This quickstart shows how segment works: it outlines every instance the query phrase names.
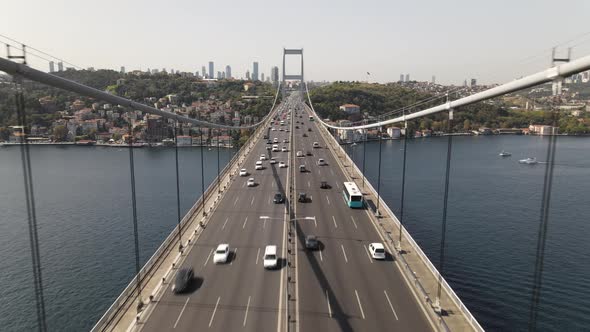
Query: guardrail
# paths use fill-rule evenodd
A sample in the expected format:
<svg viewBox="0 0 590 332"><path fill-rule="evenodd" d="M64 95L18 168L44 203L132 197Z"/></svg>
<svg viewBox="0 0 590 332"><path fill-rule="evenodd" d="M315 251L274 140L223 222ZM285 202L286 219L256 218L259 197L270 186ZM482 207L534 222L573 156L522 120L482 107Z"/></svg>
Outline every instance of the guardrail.
<svg viewBox="0 0 590 332"><path fill-rule="evenodd" d="M440 276L442 287L448 296L461 311L467 319L471 326L477 331L485 331L479 323L448 284L445 279L441 277L439 272L429 259L395 215L370 183L366 178L365 183L374 196L379 197L380 205L391 217L398 229L402 229L402 234L407 240L414 253L416 253L422 262L437 280ZM406 270L406 274L411 277L416 287L422 294L427 302L434 303L410 266L402 255L397 255L401 260ZM334 147L338 147L341 153L357 174L362 175L363 173L333 136L324 126L318 125L325 134L329 137ZM450 330L443 317L439 315L440 321L446 331ZM395 242L388 233L385 233L388 237L392 245L395 247Z"/></svg>
<svg viewBox="0 0 590 332"><path fill-rule="evenodd" d="M135 275L130 282L94 326L91 331L105 331L113 324L115 319L123 308L128 308L130 301L137 297L137 276L140 275L143 287L147 284L143 281L149 280L161 265L163 258L175 247L172 245L178 242L178 230L180 226L181 236L188 226L190 220L200 212L199 207L205 208L203 202L209 199L218 182L222 179L229 173L231 182L232 170L235 165L240 165L244 157L260 137L262 131L268 128L268 122L273 120L273 116L269 116L265 122L256 128L254 132L240 149L230 160L218 175L209 185L204 194L199 198L175 227L150 258L140 270L139 274Z"/></svg>

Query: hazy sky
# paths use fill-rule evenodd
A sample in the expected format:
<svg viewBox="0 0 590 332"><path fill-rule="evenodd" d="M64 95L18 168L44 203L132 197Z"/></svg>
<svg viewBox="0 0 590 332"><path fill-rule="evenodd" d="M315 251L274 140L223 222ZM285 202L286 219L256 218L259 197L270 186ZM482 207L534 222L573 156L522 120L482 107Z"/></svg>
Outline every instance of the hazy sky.
<svg viewBox="0 0 590 332"><path fill-rule="evenodd" d="M371 81L385 82L398 80L401 73L410 73L411 79L428 80L435 74L438 82L461 84L464 79L473 77L484 83L503 82L548 66L551 46L564 42L564 46L579 44L573 51L574 57L590 54L590 0L523 0L373 1L319 0L281 1L251 0L247 1L171 0L101 0L97 1L69 0L5 0L0 7L0 33L62 58L82 67L139 69L160 68L198 71L211 60L215 61L217 72L230 63L234 76L243 76L254 60L260 62L260 71L268 75L272 66L282 64L282 48L304 48L306 80L366 80L369 71ZM47 65L38 61L34 65L47 71ZM296 69L297 61L290 61L290 65ZM0 56L6 56L2 46Z"/></svg>

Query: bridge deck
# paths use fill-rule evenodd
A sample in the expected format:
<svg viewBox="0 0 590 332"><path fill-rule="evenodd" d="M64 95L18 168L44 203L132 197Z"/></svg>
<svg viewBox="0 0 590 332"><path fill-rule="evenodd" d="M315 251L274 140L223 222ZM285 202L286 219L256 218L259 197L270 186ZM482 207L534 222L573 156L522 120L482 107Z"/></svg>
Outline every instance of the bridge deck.
<svg viewBox="0 0 590 332"><path fill-rule="evenodd" d="M391 247L386 261L375 261L369 256L368 245L372 242L386 242L369 210L347 208L342 195L343 182L350 179L335 146L328 148L330 143L315 123L310 121L307 113L299 110L300 117L294 119L300 128L289 133L282 131L268 131L271 138L291 138L288 152L268 153L266 140L257 140L242 164L250 174L245 177L237 177L231 182L222 199L214 208L205 229L201 231L198 240L183 257L181 266L192 266L197 278L189 292L179 295L172 293L172 283L165 284L164 288L144 312L134 330L157 331L175 329L183 330L246 331L284 331L288 327L298 331L345 331L402 330L422 331L437 329L437 322L416 296L416 290L408 285ZM286 253L289 214L284 204L274 204L271 199L276 192L288 193L291 185L294 193L305 192L311 199L303 204L293 200L294 216L298 218L315 217L315 220L300 220L296 222L297 250L290 254ZM261 262L265 246L271 244L278 245L282 268L273 271L265 270ZM281 168L264 161L265 170L254 170L254 165L262 153L285 162L293 169L294 181L289 177L289 168ZM217 265L213 263L213 251L219 243L229 243L232 253L228 264ZM317 235L321 243L319 251L305 250L305 235ZM471 327L460 319L452 327L467 331ZM295 151L312 151L313 156L295 157ZM130 321L123 319L115 330L126 330ZM257 186L248 188L245 183L250 176L255 178ZM331 189L319 189L320 181L327 181ZM327 166L316 166L319 157L327 162ZM301 173L297 167L304 164L309 172ZM319 142L322 148L312 149L312 142ZM295 271L289 273L294 280L287 282L286 271ZM287 267L287 257L292 266Z"/></svg>

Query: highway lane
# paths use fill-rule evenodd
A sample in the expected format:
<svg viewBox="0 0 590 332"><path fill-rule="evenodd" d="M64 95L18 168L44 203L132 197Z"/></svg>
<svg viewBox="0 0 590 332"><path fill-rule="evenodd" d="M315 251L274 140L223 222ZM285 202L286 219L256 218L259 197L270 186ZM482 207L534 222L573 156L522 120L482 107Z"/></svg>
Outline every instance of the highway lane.
<svg viewBox="0 0 590 332"><path fill-rule="evenodd" d="M274 156L280 161L288 162L288 152L269 153L266 149L266 140L260 140L248 155L244 164L250 175L245 177L239 177L232 182L225 196L216 209L204 231L184 261L182 266L192 266L195 272L196 278L190 291L181 295L174 294L169 285L151 313L148 321L141 329L147 331L179 330L244 331L277 331L280 312L281 291L282 269L270 271L264 269L262 259L265 246L271 244L277 245L281 254L285 235L285 205L272 203L272 196L279 191L284 192L287 181L287 168L278 168L278 164L272 165L263 160L264 170L254 170L254 164L262 154ZM213 251L219 243L229 243L232 253L230 263L221 265L213 264ZM271 139L276 137L281 141L290 134L283 131L269 131ZM245 183L249 177L254 177L257 187L247 187ZM270 220L261 220L259 216L270 216Z"/></svg>
<svg viewBox="0 0 590 332"><path fill-rule="evenodd" d="M310 171L306 173L297 172L295 176L296 191L303 191L312 197L312 202L296 204L297 217L316 216L316 222L298 221L298 282L299 330L357 331L398 330L427 331L432 329L427 319L409 289L390 255L388 261L373 261L368 252L369 243L382 241L370 220L366 210L348 208L345 204L342 192L345 177L329 150L323 148L326 144L321 136L315 123L309 121L309 115L300 111L304 118L297 118L303 125L299 124L300 129L295 129L294 150L312 151L314 156L299 158L299 164L306 164ZM309 252L304 249L304 236L308 234L313 234L319 237L322 244L320 251ZM326 180L332 189L319 189L320 180ZM315 166L319 157L327 161L328 166ZM311 149L314 141L320 142L322 149ZM312 128L312 132L307 131L308 126ZM307 138L302 137L303 133L308 134Z"/></svg>

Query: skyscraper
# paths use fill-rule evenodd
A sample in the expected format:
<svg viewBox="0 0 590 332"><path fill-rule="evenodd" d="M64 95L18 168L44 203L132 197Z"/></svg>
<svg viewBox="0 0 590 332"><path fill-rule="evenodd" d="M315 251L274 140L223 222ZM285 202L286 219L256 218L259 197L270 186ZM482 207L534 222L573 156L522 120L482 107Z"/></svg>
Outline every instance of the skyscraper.
<svg viewBox="0 0 590 332"><path fill-rule="evenodd" d="M404 82L404 74L400 74L400 77L399 82Z"/></svg>
<svg viewBox="0 0 590 332"><path fill-rule="evenodd" d="M54 62L52 61L50 61L49 64L49 72L51 73L55 72Z"/></svg>
<svg viewBox="0 0 590 332"><path fill-rule="evenodd" d="M58 71L61 72L63 71L63 62L59 61L61 62L58 62Z"/></svg>
<svg viewBox="0 0 590 332"><path fill-rule="evenodd" d="M221 71L217 71L217 79L222 79L222 75Z"/></svg>
<svg viewBox="0 0 590 332"><path fill-rule="evenodd" d="M258 79L258 62L253 62L253 66L252 79L253 81L257 81Z"/></svg>
<svg viewBox="0 0 590 332"><path fill-rule="evenodd" d="M265 80L265 76L264 73L261 73L261 81L264 81Z"/></svg>
<svg viewBox="0 0 590 332"><path fill-rule="evenodd" d="M250 72L251 71L247 70L246 75L246 80L250 80Z"/></svg>
<svg viewBox="0 0 590 332"><path fill-rule="evenodd" d="M214 77L215 79L214 67L214 63L213 61L209 61L208 65L209 67L209 78L213 79Z"/></svg>
<svg viewBox="0 0 590 332"><path fill-rule="evenodd" d="M277 66L273 66L271 70L271 80L274 82L278 82L279 80L279 68Z"/></svg>
<svg viewBox="0 0 590 332"><path fill-rule="evenodd" d="M225 78L230 79L232 78L231 69L232 68L228 65L226 65L225 74Z"/></svg>
<svg viewBox="0 0 590 332"><path fill-rule="evenodd" d="M432 77L432 81L431 82L432 84L436 84L436 77L434 74Z"/></svg>
<svg viewBox="0 0 590 332"><path fill-rule="evenodd" d="M206 73L206 67L204 66L203 65L201 70L202 78L206 78L207 74Z"/></svg>
<svg viewBox="0 0 590 332"><path fill-rule="evenodd" d="M125 74L126 71L124 66L121 66L120 71L121 74Z"/></svg>
<svg viewBox="0 0 590 332"><path fill-rule="evenodd" d="M405 82L409 82L410 80L410 76L411 75L407 74L405 76Z"/></svg>
<svg viewBox="0 0 590 332"><path fill-rule="evenodd" d="M475 78L472 78L471 81L471 87L475 87L477 84L477 82Z"/></svg>

